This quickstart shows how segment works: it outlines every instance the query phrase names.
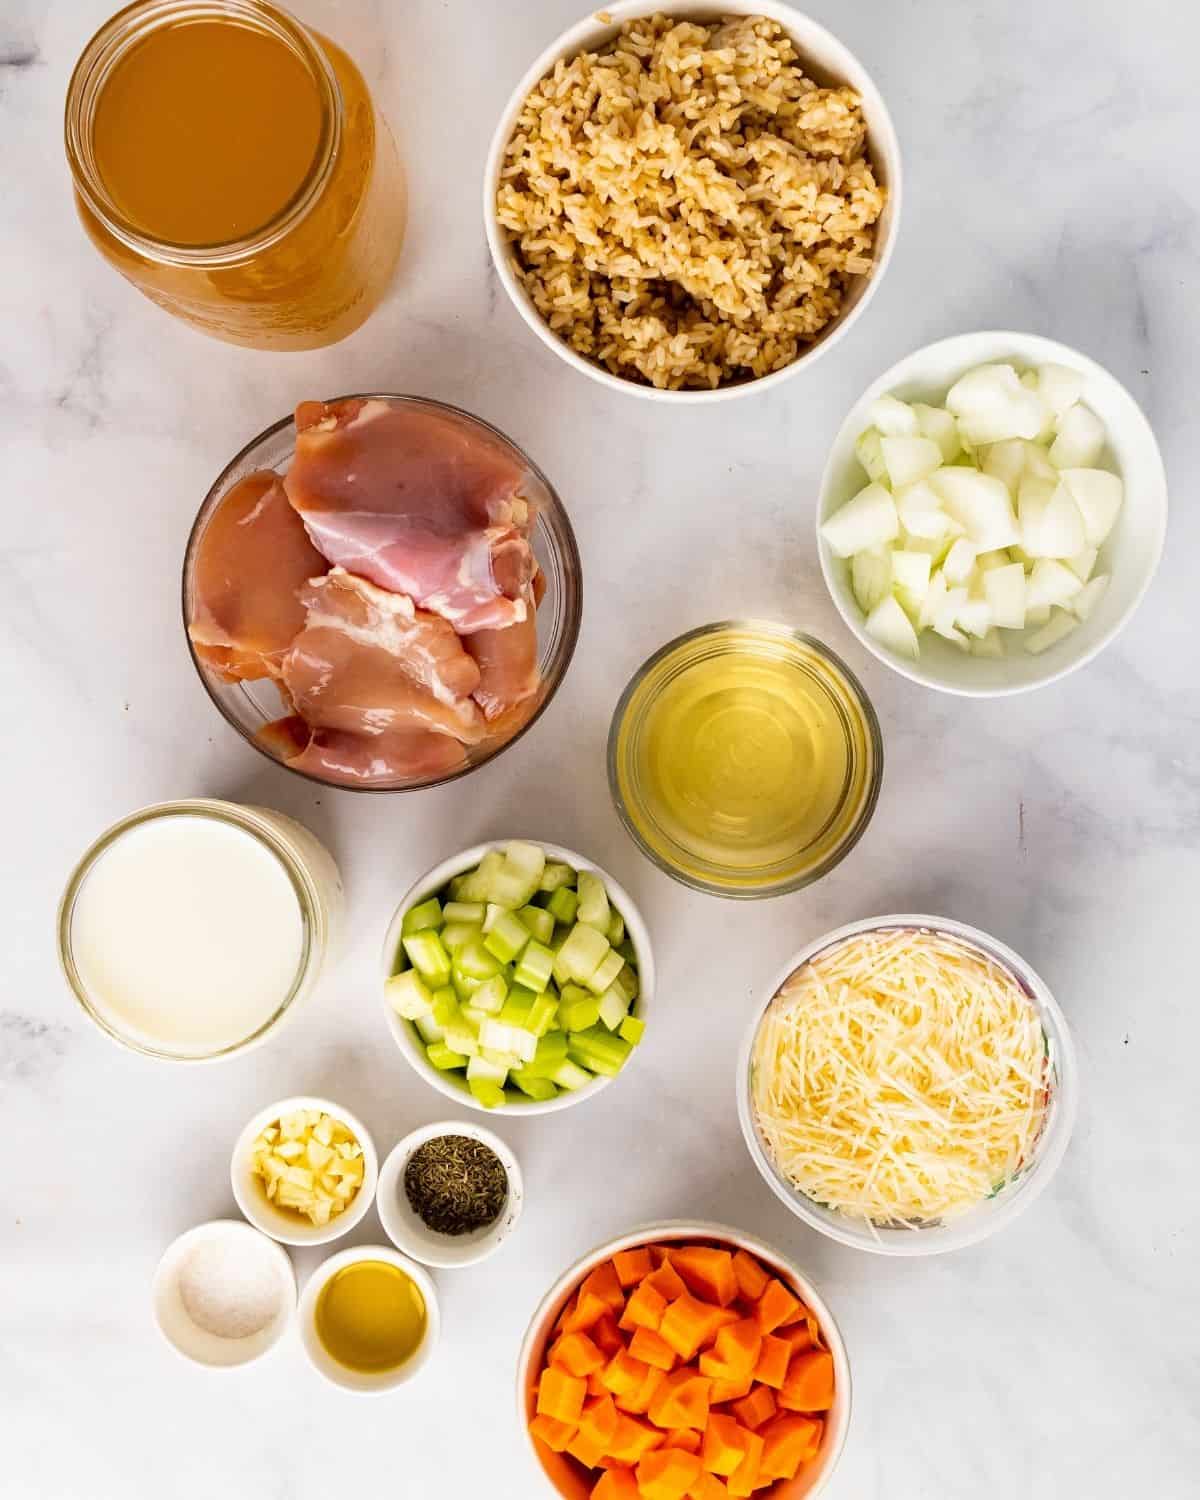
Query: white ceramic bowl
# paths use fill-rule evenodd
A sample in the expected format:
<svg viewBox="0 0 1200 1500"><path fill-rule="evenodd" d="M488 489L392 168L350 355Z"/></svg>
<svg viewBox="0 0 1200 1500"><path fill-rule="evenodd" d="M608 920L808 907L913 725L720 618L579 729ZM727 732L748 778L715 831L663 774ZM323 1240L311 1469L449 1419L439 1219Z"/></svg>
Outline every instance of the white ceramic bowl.
<svg viewBox="0 0 1200 1500"><path fill-rule="evenodd" d="M726 400L769 390L805 369L843 337L864 311L887 271L896 239L901 205L901 163L898 138L883 99L866 69L848 48L816 21L775 0L620 0L596 9L557 38L533 62L512 93L496 127L486 163L483 182L483 212L488 243L498 278L523 320L542 342L566 363L611 389L662 403L689 404ZM838 317L825 329L817 341L786 368L751 381L712 390L667 391L622 378L575 352L549 328L513 271L506 234L497 220L495 202L502 158L524 100L537 83L559 60L604 46L616 36L623 21L656 14L707 23L730 15L761 15L778 21L795 43L806 70L820 82L849 84L861 95L871 158L879 181L888 189L888 200L876 230L875 265L869 277L858 279Z"/></svg>
<svg viewBox="0 0 1200 1500"><path fill-rule="evenodd" d="M313 1367L328 1381L346 1390L362 1395L379 1395L410 1382L427 1363L434 1351L440 1334L440 1312L435 1284L425 1268L390 1247L368 1245L349 1249L333 1254L319 1266L307 1283L300 1298L298 1312L300 1335L304 1350ZM425 1303L426 1327L422 1342L410 1357L397 1368L375 1373L359 1372L342 1365L327 1353L317 1335L315 1321L317 1301L322 1290L332 1276L349 1265L362 1261L383 1261L395 1266L408 1275L420 1291Z"/></svg>
<svg viewBox="0 0 1200 1500"><path fill-rule="evenodd" d="M778 1481L769 1491L773 1500L810 1500L825 1490L844 1448L850 1418L852 1393L849 1361L842 1335L827 1305L805 1274L782 1253L760 1240L726 1225L701 1221L664 1221L638 1227L593 1249L564 1272L543 1298L526 1329L518 1361L516 1388L517 1415L536 1469L563 1500L586 1500L590 1487L566 1455L554 1453L535 1442L528 1427L535 1410L537 1383L557 1316L587 1274L617 1252L646 1244L700 1240L717 1243L752 1254L795 1292L816 1315L834 1360L836 1401L828 1414L820 1452L792 1481Z"/></svg>
<svg viewBox="0 0 1200 1500"><path fill-rule="evenodd" d="M803 947L781 968L765 993L744 1037L738 1056L736 1083L738 1115L745 1142L756 1167L776 1196L805 1223L846 1246L892 1256L919 1256L949 1251L982 1241L1009 1223L1041 1194L1059 1168L1071 1136L1077 1112L1079 1082L1076 1055L1064 1015L1044 981L1017 953L987 933L951 919L919 914L894 914L857 921L830 932ZM875 1228L823 1206L801 1193L781 1174L768 1153L755 1124L751 1099L752 1056L759 1027L771 1000L796 969L822 951L856 934L894 928L922 928L951 936L982 951L1012 975L1038 1011L1046 1040L1051 1081L1048 1112L1029 1165L992 1197L948 1223L922 1228Z"/></svg>
<svg viewBox="0 0 1200 1500"><path fill-rule="evenodd" d="M598 1075L593 1083L575 1091L562 1091L551 1101L512 1100L490 1111L476 1101L458 1073L448 1074L431 1066L411 1025L397 1016L383 994L381 984L381 1003L389 1033L416 1072L453 1103L492 1115L513 1114L530 1115L556 1112L592 1098L616 1079ZM567 863L576 870L590 870L603 879L613 904L621 914L638 957L639 994L633 1012L646 1021L652 1008L655 984L654 963L647 926L628 893L607 871L571 849L539 841L548 859ZM440 890L450 879L475 867L489 850L501 849L507 840L496 840L469 848L437 865L411 887L396 909L384 941L381 964L382 981L393 975L404 913ZM620 1076L636 1065L636 1048Z"/></svg>
<svg viewBox="0 0 1200 1500"><path fill-rule="evenodd" d="M910 680L943 691L971 697L994 697L1022 692L1053 682L1090 661L1114 638L1136 610L1153 577L1163 548L1167 516L1166 476L1153 431L1137 403L1112 374L1078 351L1033 334L998 331L959 335L916 350L875 380L853 407L835 438L822 478L817 509L817 548L824 577L837 607L850 629L873 655ZM1096 571L1110 571L1111 582L1091 616L1066 638L1037 657L1026 652L1013 632L1004 659L971 657L929 631L921 636L919 661L901 657L866 635L863 614L851 591L849 562L835 558L818 532L822 523L868 481L853 452L856 439L868 425L867 411L882 394L939 405L956 379L976 365L997 361L1013 362L1023 369L1051 361L1071 367L1084 375L1083 400L1108 428L1109 452L1101 462L1119 474L1125 484L1125 499L1115 527L1104 546Z"/></svg>
<svg viewBox="0 0 1200 1500"><path fill-rule="evenodd" d="M336 1103L318 1096L295 1096L277 1102L255 1113L239 1136L231 1156L231 1182L237 1204L247 1219L261 1231L277 1241L294 1246L314 1246L329 1243L345 1234L363 1219L374 1197L378 1176L378 1165L375 1147L368 1130L358 1118ZM252 1145L263 1129L279 1120L281 1116L299 1109L317 1109L342 1122L355 1136L363 1150L364 1175L362 1185L347 1209L324 1226L313 1226L297 1214L277 1207L267 1199L261 1180L251 1172Z"/></svg>
<svg viewBox="0 0 1200 1500"><path fill-rule="evenodd" d="M152 1283L152 1302L157 1326L170 1346L189 1361L214 1369L237 1369L258 1359L278 1344L289 1324L297 1299L295 1275L289 1256L280 1245L241 1220L215 1220L196 1226L171 1243L161 1258ZM240 1252L258 1258L275 1273L278 1290L278 1309L271 1321L257 1331L242 1337L222 1337L194 1320L181 1294L180 1277L186 1261L197 1249L222 1241L230 1254Z"/></svg>
<svg viewBox="0 0 1200 1500"><path fill-rule="evenodd" d="M403 1138L389 1154L380 1170L376 1204L382 1226L397 1248L421 1262L440 1268L462 1267L478 1262L493 1254L513 1232L521 1216L524 1198L523 1181L518 1161L508 1145L490 1130L468 1121L444 1120L419 1128ZM495 1222L456 1237L432 1231L412 1209L405 1193L404 1172L413 1153L427 1141L443 1135L463 1135L481 1142L493 1151L504 1167L508 1180L508 1196Z"/></svg>

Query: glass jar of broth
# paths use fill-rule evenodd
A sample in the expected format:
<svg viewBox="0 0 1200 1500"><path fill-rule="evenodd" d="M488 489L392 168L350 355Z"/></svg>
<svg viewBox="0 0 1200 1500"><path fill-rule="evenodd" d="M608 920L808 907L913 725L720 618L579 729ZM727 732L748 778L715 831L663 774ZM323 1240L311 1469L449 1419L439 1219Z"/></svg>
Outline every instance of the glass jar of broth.
<svg viewBox="0 0 1200 1500"><path fill-rule="evenodd" d="M264 0L139 0L111 19L88 43L72 75L66 106L66 148L83 228L106 259L153 302L216 338L261 349L309 349L338 341L359 326L383 297L400 250L406 217L405 181L394 141L358 69L343 50Z"/></svg>

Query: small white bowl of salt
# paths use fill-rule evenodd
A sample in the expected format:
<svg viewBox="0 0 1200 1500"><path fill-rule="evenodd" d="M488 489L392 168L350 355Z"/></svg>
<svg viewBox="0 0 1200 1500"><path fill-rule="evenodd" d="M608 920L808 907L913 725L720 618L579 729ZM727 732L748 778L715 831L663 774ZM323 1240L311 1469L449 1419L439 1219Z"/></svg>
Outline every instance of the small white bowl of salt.
<svg viewBox="0 0 1200 1500"><path fill-rule="evenodd" d="M156 1323L169 1344L185 1358L211 1368L233 1368L255 1361L275 1346L285 1331L297 1304L295 1272L287 1252L271 1239L243 1221L219 1220L198 1225L170 1244L158 1266L151 1289Z"/></svg>

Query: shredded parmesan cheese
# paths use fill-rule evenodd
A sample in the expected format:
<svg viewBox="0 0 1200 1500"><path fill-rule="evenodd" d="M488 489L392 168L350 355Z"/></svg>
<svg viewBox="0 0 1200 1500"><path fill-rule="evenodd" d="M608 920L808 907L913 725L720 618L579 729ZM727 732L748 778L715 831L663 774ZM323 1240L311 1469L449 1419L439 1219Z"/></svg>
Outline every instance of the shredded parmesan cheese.
<svg viewBox="0 0 1200 1500"><path fill-rule="evenodd" d="M1048 1093L1046 1042L1036 1008L1012 975L983 952L948 936L922 930L892 929L857 935L821 953L793 973L768 1007L755 1042L751 1094L759 1133L778 1168L797 1189L820 1204L879 1226L920 1227L961 1214L996 1192L1028 1161L1044 1122Z"/></svg>

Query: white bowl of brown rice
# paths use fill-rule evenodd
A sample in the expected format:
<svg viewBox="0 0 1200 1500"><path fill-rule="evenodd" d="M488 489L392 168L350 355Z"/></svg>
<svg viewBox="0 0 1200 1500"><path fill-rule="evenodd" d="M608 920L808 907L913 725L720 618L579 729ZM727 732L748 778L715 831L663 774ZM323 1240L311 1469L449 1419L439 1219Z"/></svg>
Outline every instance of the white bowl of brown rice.
<svg viewBox="0 0 1200 1500"><path fill-rule="evenodd" d="M860 61L821 25L776 0L726 0L718 2L621 0L569 28L537 58L515 89L497 125L484 174L484 215L489 246L499 279L526 324L560 357L604 385L660 401L683 403L730 398L769 388L807 366L841 338L866 307L890 261L900 211L901 173L898 141L885 103Z"/></svg>

